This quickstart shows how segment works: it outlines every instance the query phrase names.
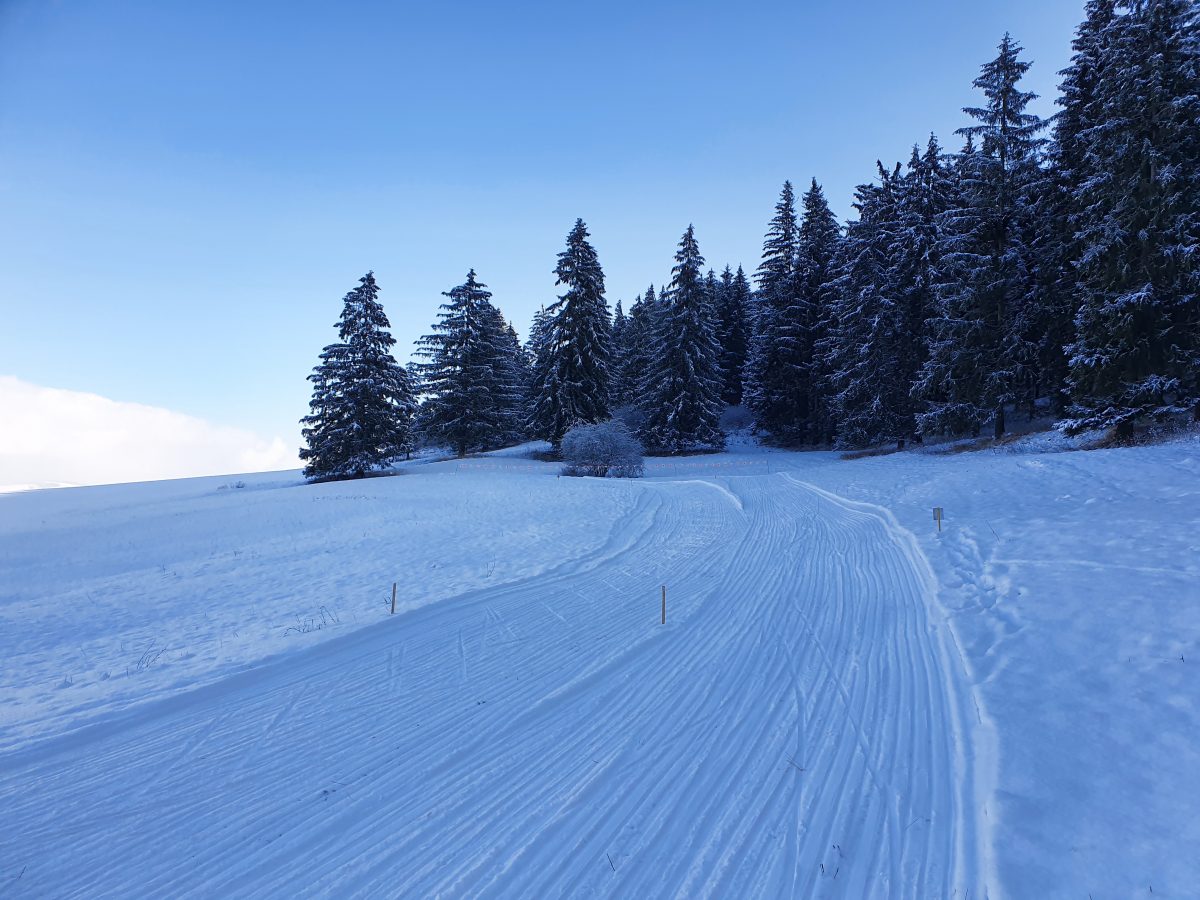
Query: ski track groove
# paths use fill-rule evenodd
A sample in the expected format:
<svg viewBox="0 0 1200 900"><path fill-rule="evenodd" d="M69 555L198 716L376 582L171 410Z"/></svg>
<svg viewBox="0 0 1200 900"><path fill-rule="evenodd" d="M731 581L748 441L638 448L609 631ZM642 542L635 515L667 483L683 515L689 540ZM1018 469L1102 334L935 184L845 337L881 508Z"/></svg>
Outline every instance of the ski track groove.
<svg viewBox="0 0 1200 900"><path fill-rule="evenodd" d="M253 681L44 756L26 753L14 767L0 755L0 803L17 826L0 835L0 859L30 863L19 887L33 897L333 893L343 896L909 896L994 895L979 822L965 713L971 695L929 595L936 587L914 541L885 515L779 474L642 482L632 509L597 552L539 576L490 587L392 620L335 652L303 655ZM123 767L144 778L137 791L121 795L112 774ZM659 587L667 584L668 625L659 625Z"/></svg>

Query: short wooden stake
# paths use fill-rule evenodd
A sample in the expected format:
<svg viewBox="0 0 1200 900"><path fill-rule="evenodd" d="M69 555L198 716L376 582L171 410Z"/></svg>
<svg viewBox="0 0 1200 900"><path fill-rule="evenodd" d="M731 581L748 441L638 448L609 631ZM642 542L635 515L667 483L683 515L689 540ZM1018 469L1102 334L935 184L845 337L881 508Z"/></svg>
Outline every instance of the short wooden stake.
<svg viewBox="0 0 1200 900"><path fill-rule="evenodd" d="M940 507L935 507L933 510L934 519L937 524L938 530L940 533L943 514L943 509Z"/></svg>
<svg viewBox="0 0 1200 900"><path fill-rule="evenodd" d="M664 584L662 588L661 624L665 625L666 619L666 589Z"/></svg>
<svg viewBox="0 0 1200 900"><path fill-rule="evenodd" d="M391 610L391 614L395 615L394 614L396 610L396 605L397 583L393 583L392 595Z"/></svg>

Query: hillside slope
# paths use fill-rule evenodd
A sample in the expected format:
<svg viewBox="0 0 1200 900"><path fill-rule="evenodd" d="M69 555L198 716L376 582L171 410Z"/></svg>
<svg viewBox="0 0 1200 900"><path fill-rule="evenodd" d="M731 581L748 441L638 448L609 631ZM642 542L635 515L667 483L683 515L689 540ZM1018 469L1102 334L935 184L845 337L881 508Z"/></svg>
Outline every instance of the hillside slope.
<svg viewBox="0 0 1200 900"><path fill-rule="evenodd" d="M399 478L305 488L279 475L224 489L209 481L0 497L1 645L5 704L0 780L0 885L17 896L409 895L584 896L1032 896L1185 895L1200 877L1190 802L1200 764L1198 693L1187 656L1200 634L1200 454L1193 443L1170 447L1080 454L925 456L913 453L847 463L828 455L751 451L653 464L644 482L555 479L553 467L510 458L417 466ZM105 592L111 612L80 637L53 592L79 597ZM152 632L165 652L136 672L101 679L95 657L119 660ZM294 629L278 597L339 611L319 629ZM196 635L230 641L236 652L182 653ZM408 608L391 618L384 603L394 579ZM203 587L203 616L186 601L189 581ZM146 562L172 552L173 581ZM930 506L946 508L945 531L935 531ZM667 585L668 624L659 624L660 586ZM223 631L239 615L246 639Z"/></svg>

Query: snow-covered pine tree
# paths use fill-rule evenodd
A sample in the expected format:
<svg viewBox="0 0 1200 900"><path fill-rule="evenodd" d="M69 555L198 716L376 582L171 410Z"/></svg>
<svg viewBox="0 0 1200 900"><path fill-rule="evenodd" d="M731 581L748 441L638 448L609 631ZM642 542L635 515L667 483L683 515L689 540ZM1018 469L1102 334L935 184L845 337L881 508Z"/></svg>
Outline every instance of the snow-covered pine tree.
<svg viewBox="0 0 1200 900"><path fill-rule="evenodd" d="M935 136L931 134L922 153L915 145L903 178L889 176L881 181L882 191L871 199L875 210L873 216L893 242L889 250L888 292L898 305L897 314L900 318L895 377L904 394L896 396L894 413L900 423L896 438L899 444L917 434L915 415L919 405L911 391L925 362L927 349L927 320L934 314L939 266L938 222L957 201L945 158ZM885 214L888 209L894 210L894 216Z"/></svg>
<svg viewBox="0 0 1200 900"><path fill-rule="evenodd" d="M933 303L925 324L925 360L910 391L920 406L916 421L920 434L976 435L988 412L980 411L976 398L983 396L983 382L987 376L986 357L980 345L984 342L985 325L969 305L970 289L982 283L988 260L977 236L983 229L980 212L964 195L977 177L980 153L969 133L962 150L952 158L951 179L957 200L938 219L935 251L942 262L935 281Z"/></svg>
<svg viewBox="0 0 1200 900"><path fill-rule="evenodd" d="M1104 73L1113 61L1108 47L1112 35L1109 30L1116 15L1116 0L1088 0L1085 6L1085 18L1078 28L1072 44L1073 54L1069 66L1061 71L1060 91L1056 104L1062 109L1055 115L1051 152L1054 164L1060 169L1072 189L1077 191L1092 173L1094 161L1088 162L1085 132L1100 124L1101 111L1098 106L1100 84L1109 80L1114 73Z"/></svg>
<svg viewBox="0 0 1200 900"><path fill-rule="evenodd" d="M827 381L837 422L837 446L858 449L891 440L901 444L913 433L912 402L909 397L911 372L906 371L910 354L911 327L902 278L904 261L899 256L903 221L901 217L899 165L890 171L878 163L879 183L858 186L854 205L859 217L848 225L836 263L836 276L831 283L835 296L832 334L817 348L827 355L830 372Z"/></svg>
<svg viewBox="0 0 1200 900"><path fill-rule="evenodd" d="M1065 416L1068 398L1068 361L1066 347L1074 341L1074 319L1080 303L1077 264L1084 248L1077 235L1079 220L1077 200L1084 184L1093 177L1105 175L1087 157L1083 134L1098 122L1096 88L1103 68L1110 64L1108 49L1109 27L1115 15L1115 0L1088 0L1084 22L1078 28L1072 46L1074 52L1069 66L1060 72L1059 112L1053 117L1053 134L1046 151L1048 160L1040 202L1046 226L1039 247L1038 273L1053 304L1047 302L1041 322L1036 328L1040 374L1051 396L1053 413L1060 417Z"/></svg>
<svg viewBox="0 0 1200 900"><path fill-rule="evenodd" d="M639 295L630 309L625 328L623 355L617 377L620 383L620 391L626 405L637 406L641 393L642 382L653 350L654 326L659 308L658 298L654 286L650 284L644 295Z"/></svg>
<svg viewBox="0 0 1200 900"><path fill-rule="evenodd" d="M804 353L804 318L796 303L796 260L798 233L793 186L789 181L784 184L764 241L762 259L756 274L757 286L751 318L751 337L744 377L744 400L754 413L758 424L777 440L792 443L800 438L805 397L800 392L806 376Z"/></svg>
<svg viewBox="0 0 1200 900"><path fill-rule="evenodd" d="M493 400L505 427L495 435L492 445L509 445L517 442L525 437L526 413L525 399L528 374L524 362L523 350L517 333L498 308L489 302L485 307L485 327L488 333L488 345L494 348L493 368Z"/></svg>
<svg viewBox="0 0 1200 900"><path fill-rule="evenodd" d="M434 333L420 338L418 345L425 398L419 417L421 428L427 436L452 448L461 457L472 451L500 446L511 439L520 402L519 386L515 382L514 348L502 316L490 302L491 294L471 269L464 283L443 294L449 301L440 305L439 321L432 326Z"/></svg>
<svg viewBox="0 0 1200 900"><path fill-rule="evenodd" d="M610 338L610 375L611 407L615 409L626 404L628 399L624 391L625 386L620 374L624 371L627 352L627 335L628 319L624 313L622 303L619 298L615 305Z"/></svg>
<svg viewBox="0 0 1200 900"><path fill-rule="evenodd" d="M1080 25L1072 43L1073 53L1070 65L1061 71L1060 93L1055 103L1062 108L1053 118L1053 134L1048 149L1048 155L1066 200L1059 212L1062 221L1056 223L1065 245L1064 255L1074 264L1083 254L1084 247L1076 234L1081 225L1078 204L1079 195L1089 180L1107 171L1102 161L1089 156L1086 133L1096 126L1103 125L1098 92L1102 82L1110 82L1118 73L1104 71L1115 63L1108 46L1113 35L1110 29L1116 15L1116 0L1088 0L1084 21Z"/></svg>
<svg viewBox="0 0 1200 900"><path fill-rule="evenodd" d="M417 360L410 360L405 366L406 373L410 384L414 392L414 396L419 397L421 391L423 380L420 363ZM414 430L416 430L416 423L414 418Z"/></svg>
<svg viewBox="0 0 1200 900"><path fill-rule="evenodd" d="M300 458L306 461L304 476L309 479L357 478L386 467L398 456L410 452L413 445L412 423L416 405L408 371L397 363L390 351L395 342L389 331L390 324L378 300L379 289L371 271L361 278L359 286L345 295L343 309L337 325L339 342L325 347L310 379L314 386L309 415L300 420L306 446L300 449Z"/></svg>
<svg viewBox="0 0 1200 900"><path fill-rule="evenodd" d="M721 347L722 324L722 312L725 302L725 281L717 275L714 269L710 267L704 277L704 288L708 296L708 303L713 316L713 332L719 348ZM725 378L725 370L721 367L722 393L724 392ZM718 365L721 366L722 353L718 353Z"/></svg>
<svg viewBox="0 0 1200 900"><path fill-rule="evenodd" d="M929 351L918 382L918 393L929 405L918 419L922 433L977 434L981 424L991 421L996 438L1006 431L1006 407L1032 391L1037 360L1033 331L1045 301L1038 278L1034 236L1039 226L1034 198L1042 182L1039 133L1046 123L1025 109L1037 95L1019 90L1019 83L1031 64L1020 59L1021 47L1006 34L995 59L984 65L974 85L986 95L987 106L963 110L980 123L958 131L980 140L981 147L959 155L958 170L962 202L943 217L940 256L944 262L936 314L930 321Z"/></svg>
<svg viewBox="0 0 1200 900"><path fill-rule="evenodd" d="M537 420L539 387L548 375L550 358L547 350L551 325L551 318L543 305L534 315L524 350L528 365L525 389L525 432L533 436L543 434L549 427L548 423Z"/></svg>
<svg viewBox="0 0 1200 900"><path fill-rule="evenodd" d="M750 285L740 264L736 273L732 273L729 266L725 267L721 277L721 304L718 312L720 325L718 339L721 349L721 367L724 379L722 399L727 405L740 405L743 401L743 371L746 364L748 344L748 332L747 317L751 299Z"/></svg>
<svg viewBox="0 0 1200 900"><path fill-rule="evenodd" d="M529 438L528 424L533 378L533 370L535 358L531 351L529 342L521 343L516 331L510 327L513 336L516 340L517 344L516 356L520 398L518 418L518 430L522 438Z"/></svg>
<svg viewBox="0 0 1200 900"><path fill-rule="evenodd" d="M1074 317L1078 303L1077 273L1073 261L1072 194L1060 168L1052 162L1040 169L1040 184L1028 193L1026 226L1032 301L1024 313L1023 325L1030 356L1020 393L1030 419L1038 415L1037 400L1047 397L1052 412L1059 417L1066 411L1068 396L1068 358L1066 348L1074 339Z"/></svg>
<svg viewBox="0 0 1200 900"><path fill-rule="evenodd" d="M1200 203L1200 6L1192 0L1125 0L1095 40L1102 62L1091 70L1093 100L1084 103L1076 150L1084 173L1077 194L1081 303L1076 320L1077 339L1070 348L1070 383L1074 404L1063 426L1070 432L1107 427L1126 434L1140 421L1165 419L1188 414L1200 421Z"/></svg>
<svg viewBox="0 0 1200 900"><path fill-rule="evenodd" d="M710 267L704 277L704 284L705 290L709 292L710 301L714 308L719 309L721 302L721 296L722 284L717 275L714 269Z"/></svg>
<svg viewBox="0 0 1200 900"><path fill-rule="evenodd" d="M635 402L639 380L635 361L643 341L642 335L644 316L642 295L638 294L634 299L620 329L620 344L616 343L614 329L614 352L612 377L615 384L614 393L614 407L623 407Z"/></svg>
<svg viewBox="0 0 1200 900"><path fill-rule="evenodd" d="M704 263L695 238L694 229L690 224L680 243L670 285L667 289L655 322L653 348L643 383L642 409L646 417L640 433L648 450L665 453L675 453L699 449L721 449L724 445L724 436L719 427L723 381L719 362L720 350L716 338L716 312L701 273Z"/></svg>
<svg viewBox="0 0 1200 900"><path fill-rule="evenodd" d="M801 357L804 365L804 378L800 386L805 403L799 430L807 444L830 444L834 439L835 419L827 388L830 366L821 348L825 346L834 328L833 307L836 295L832 285L834 264L838 254L842 237L841 229L825 198L822 190L814 178L802 201L803 212L798 232L795 299L798 315L803 317Z"/></svg>
<svg viewBox="0 0 1200 900"><path fill-rule="evenodd" d="M595 250L588 241L588 233L582 219L578 219L567 238L567 248L559 255L556 269L557 283L567 289L547 311L552 319L546 342L546 370L540 373L532 421L540 427L540 435L557 447L567 430L577 424L593 424L608 419L610 414L610 383L611 321L604 295L604 277Z"/></svg>

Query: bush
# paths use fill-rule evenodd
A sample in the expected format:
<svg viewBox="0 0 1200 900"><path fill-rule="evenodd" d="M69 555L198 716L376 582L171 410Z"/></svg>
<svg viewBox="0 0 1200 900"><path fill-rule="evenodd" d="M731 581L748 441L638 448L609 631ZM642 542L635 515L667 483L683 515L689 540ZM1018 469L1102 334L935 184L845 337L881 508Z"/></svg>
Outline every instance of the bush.
<svg viewBox="0 0 1200 900"><path fill-rule="evenodd" d="M623 423L615 420L593 425L579 425L569 430L563 437L561 454L566 464L561 473L570 476L617 477L642 477L644 469L642 446Z"/></svg>

